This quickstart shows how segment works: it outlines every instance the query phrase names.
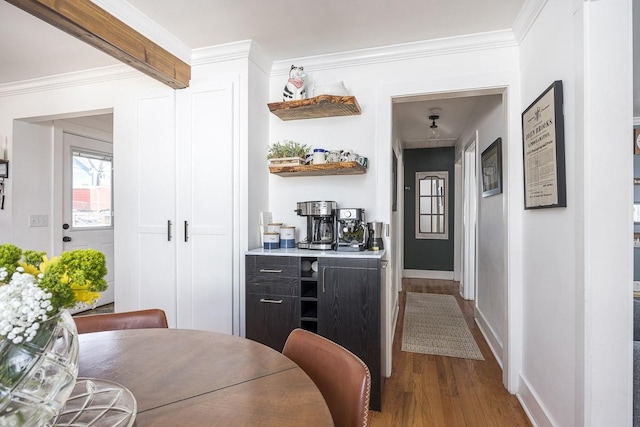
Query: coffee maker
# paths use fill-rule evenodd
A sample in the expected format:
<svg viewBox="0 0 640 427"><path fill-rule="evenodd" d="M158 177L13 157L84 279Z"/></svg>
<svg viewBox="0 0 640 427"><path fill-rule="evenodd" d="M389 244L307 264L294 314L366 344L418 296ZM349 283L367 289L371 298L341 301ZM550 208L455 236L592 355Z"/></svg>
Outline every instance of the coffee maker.
<svg viewBox="0 0 640 427"><path fill-rule="evenodd" d="M366 234L364 209L358 208L341 208L337 210L337 251L360 251L364 250L367 242Z"/></svg>
<svg viewBox="0 0 640 427"><path fill-rule="evenodd" d="M307 234L306 238L298 243L298 248L302 249L325 250L332 250L336 248L335 216L337 205L335 201L308 201L306 202L298 202L295 211L299 216L306 216L307 220Z"/></svg>

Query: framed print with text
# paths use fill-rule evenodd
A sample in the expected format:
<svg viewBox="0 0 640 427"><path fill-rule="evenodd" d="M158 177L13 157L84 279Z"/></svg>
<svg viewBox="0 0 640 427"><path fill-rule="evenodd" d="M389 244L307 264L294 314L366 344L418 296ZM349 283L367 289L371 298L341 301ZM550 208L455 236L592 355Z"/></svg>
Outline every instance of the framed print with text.
<svg viewBox="0 0 640 427"><path fill-rule="evenodd" d="M566 207L566 181L564 135L563 96L563 90L562 81L556 81L551 85L522 113L523 148L524 166L524 209L533 209L559 207Z"/></svg>

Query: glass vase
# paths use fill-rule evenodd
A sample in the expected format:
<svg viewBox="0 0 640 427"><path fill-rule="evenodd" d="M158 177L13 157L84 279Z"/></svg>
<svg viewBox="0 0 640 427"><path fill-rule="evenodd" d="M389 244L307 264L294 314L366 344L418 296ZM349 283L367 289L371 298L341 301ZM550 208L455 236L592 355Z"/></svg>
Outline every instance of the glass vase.
<svg viewBox="0 0 640 427"><path fill-rule="evenodd" d="M0 427L11 426L42 426L52 419L64 405L74 387L78 372L78 340L76 326L68 311L64 311L42 323L32 341L15 344L7 339L0 340Z"/></svg>

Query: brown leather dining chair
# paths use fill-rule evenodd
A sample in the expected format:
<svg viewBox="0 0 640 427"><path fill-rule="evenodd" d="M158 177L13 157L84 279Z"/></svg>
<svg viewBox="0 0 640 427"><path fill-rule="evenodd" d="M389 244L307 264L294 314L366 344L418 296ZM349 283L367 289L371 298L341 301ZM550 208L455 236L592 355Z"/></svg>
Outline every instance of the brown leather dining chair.
<svg viewBox="0 0 640 427"><path fill-rule="evenodd" d="M169 328L164 310L159 309L148 309L125 312L79 316L73 317L79 334L95 332L130 329L157 328Z"/></svg>
<svg viewBox="0 0 640 427"><path fill-rule="evenodd" d="M321 336L302 329L295 329L290 334L283 349L283 354L300 366L305 373L310 377L323 395L331 414L336 427L366 427L368 423L368 411L370 396L371 380L369 370L364 362L345 348Z"/></svg>

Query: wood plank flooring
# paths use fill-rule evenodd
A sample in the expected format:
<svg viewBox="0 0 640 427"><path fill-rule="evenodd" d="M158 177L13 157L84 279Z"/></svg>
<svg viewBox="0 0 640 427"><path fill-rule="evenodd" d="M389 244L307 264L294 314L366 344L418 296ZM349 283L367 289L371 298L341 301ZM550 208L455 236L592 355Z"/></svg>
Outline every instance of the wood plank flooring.
<svg viewBox="0 0 640 427"><path fill-rule="evenodd" d="M457 282L426 279L403 279L403 291L400 296L400 311L392 349L393 357L392 376L386 380L382 398L382 412L370 411L370 427L407 426L417 426L514 427L531 425L516 397L508 393L502 383L502 372L473 318L473 302L463 300L459 295ZM459 304L472 333L486 360L482 361L405 352L401 351L403 321L406 292L440 293L454 295Z"/></svg>

